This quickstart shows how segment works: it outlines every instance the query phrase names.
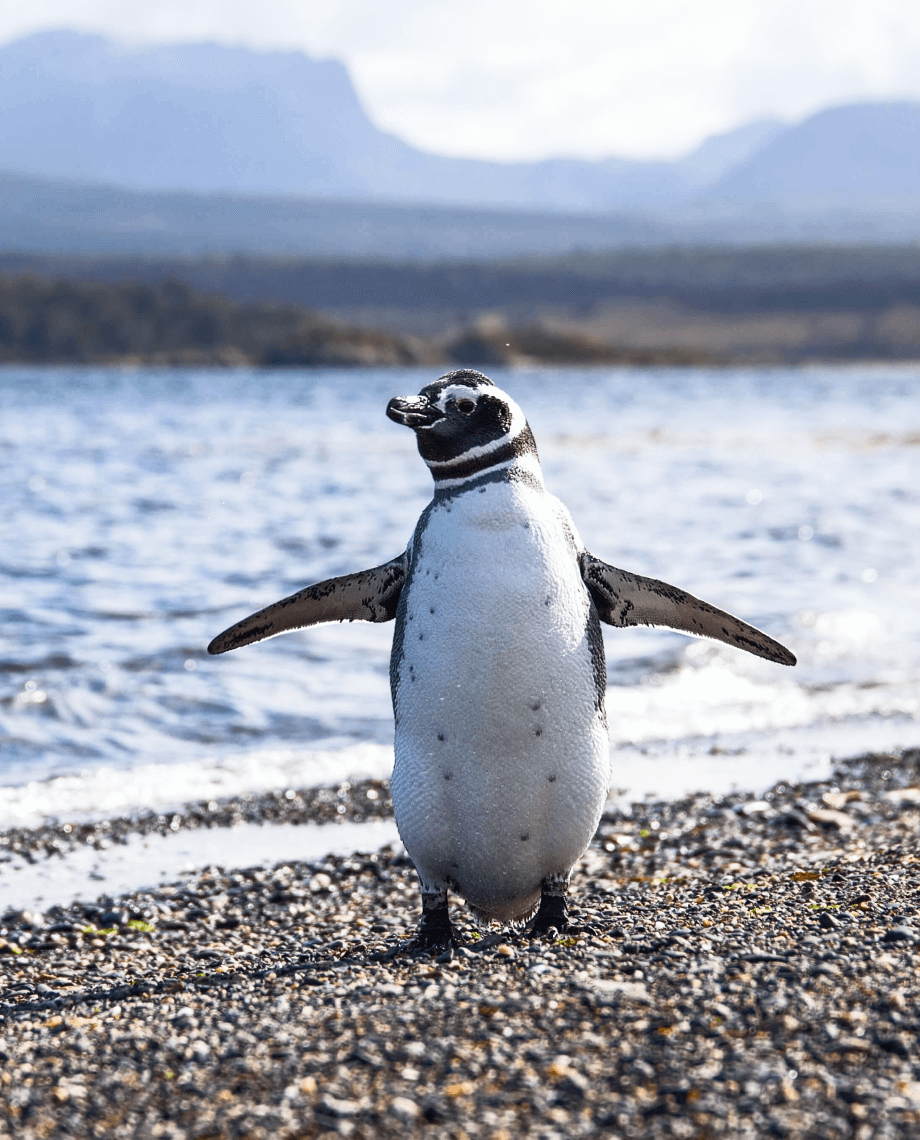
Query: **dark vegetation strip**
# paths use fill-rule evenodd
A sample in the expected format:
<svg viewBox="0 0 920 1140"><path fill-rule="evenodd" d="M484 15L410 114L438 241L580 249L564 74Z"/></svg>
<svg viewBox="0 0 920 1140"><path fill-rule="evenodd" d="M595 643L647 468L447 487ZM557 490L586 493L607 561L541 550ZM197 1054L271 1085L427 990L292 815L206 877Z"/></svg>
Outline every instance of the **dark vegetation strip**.
<svg viewBox="0 0 920 1140"><path fill-rule="evenodd" d="M521 356L557 363L693 364L709 358L701 353L622 349L576 334L553 333L534 325L491 336L470 331L434 339L349 325L292 304L266 301L242 303L223 296L195 291L185 282L170 280L160 284L48 281L35 276L0 277L0 362L51 363L103 363L134 362L186 366L206 364L285 366L399 366L449 363L478 364L502 363Z"/></svg>
<svg viewBox="0 0 920 1140"><path fill-rule="evenodd" d="M125 359L180 364L209 363L298 363L307 365L420 364L428 354L425 344L412 338L364 329L340 327L300 307L267 303L241 304L223 297L198 293L183 282L169 281L161 284L49 282L36 277L0 277L0 360L24 362L112 362Z"/></svg>
<svg viewBox="0 0 920 1140"><path fill-rule="evenodd" d="M238 256L163 257L0 254L0 273L30 275L46 280L157 285L173 280L244 303L271 302L323 310L414 307L464 313L534 304L592 305L612 300L666 300L703 311L726 312L808 311L841 309L878 311L898 302L914 303L920 295L920 244L897 246L673 247L496 260L390 261L369 259Z"/></svg>

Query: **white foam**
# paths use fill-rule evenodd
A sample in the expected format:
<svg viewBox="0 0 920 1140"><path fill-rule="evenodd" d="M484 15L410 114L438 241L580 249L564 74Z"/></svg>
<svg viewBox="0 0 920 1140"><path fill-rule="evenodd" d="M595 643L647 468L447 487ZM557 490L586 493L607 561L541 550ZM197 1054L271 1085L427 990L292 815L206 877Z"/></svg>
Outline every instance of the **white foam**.
<svg viewBox="0 0 920 1140"><path fill-rule="evenodd" d="M127 769L107 765L14 786L0 787L0 827L33 827L52 820L71 821L113 817L144 809L166 811L191 803L280 788L320 786L348 779L389 778L393 761L392 747L366 743L321 751L289 750L262 750L222 757L217 763L211 761L143 764Z"/></svg>
<svg viewBox="0 0 920 1140"><path fill-rule="evenodd" d="M676 744L697 736L772 733L780 729L821 725L829 729L836 722L871 716L901 716L916 721L920 712L920 698L912 682L867 688L857 683L841 683L829 688L810 689L790 679L771 681L746 675L738 668L718 661L695 668L683 668L640 685L611 687L607 694L607 714L614 740L642 742L670 740ZM905 735L905 742L920 736L916 722Z"/></svg>

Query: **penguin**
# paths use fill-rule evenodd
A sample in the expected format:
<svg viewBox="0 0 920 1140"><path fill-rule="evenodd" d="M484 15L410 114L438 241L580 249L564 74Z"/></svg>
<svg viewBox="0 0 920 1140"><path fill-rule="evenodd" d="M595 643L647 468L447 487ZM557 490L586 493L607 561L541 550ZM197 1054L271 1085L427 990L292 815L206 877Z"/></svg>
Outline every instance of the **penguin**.
<svg viewBox="0 0 920 1140"><path fill-rule="evenodd" d="M597 829L611 783L611 758L605 709L606 667L600 622L618 627L657 626L717 640L782 665L795 665L795 656L765 633L673 586L610 566L587 551L565 506L545 489L533 434L518 404L481 372L463 368L445 374L413 396L391 398L385 414L415 432L418 449L434 479L434 492L404 552L381 566L307 587L231 627L212 641L207 652L216 655L295 629L344 619L396 623L389 670L395 727L392 797L399 834L419 876L423 916L408 949L443 953L459 943L448 910L449 891L462 897L477 918L528 927L533 937L567 929L570 923L567 899L570 874Z"/></svg>

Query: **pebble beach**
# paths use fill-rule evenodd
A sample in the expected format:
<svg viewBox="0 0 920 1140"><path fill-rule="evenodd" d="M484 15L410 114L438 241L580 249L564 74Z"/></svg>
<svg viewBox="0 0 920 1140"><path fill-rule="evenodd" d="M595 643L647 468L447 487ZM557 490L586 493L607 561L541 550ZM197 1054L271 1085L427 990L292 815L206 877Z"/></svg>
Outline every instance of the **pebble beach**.
<svg viewBox="0 0 920 1140"><path fill-rule="evenodd" d="M920 953L918 830L920 826L920 750L863 756L838 765L831 780L796 786L780 784L763 795L698 796L609 810L573 877L574 928L537 941L516 930L476 927L458 900L454 909L464 946L438 958L400 953L418 919L419 901L413 868L398 845L315 862L249 867L206 867L157 889L0 916L0 1133L18 1137L253 1137L351 1136L732 1138L791 1137L838 1138L911 1137L920 1134ZM50 860L73 845L119 843L134 828L228 827L241 820L291 823L380 817L389 810L386 784L373 782L191 806L181 813L7 832L0 839L3 856Z"/></svg>

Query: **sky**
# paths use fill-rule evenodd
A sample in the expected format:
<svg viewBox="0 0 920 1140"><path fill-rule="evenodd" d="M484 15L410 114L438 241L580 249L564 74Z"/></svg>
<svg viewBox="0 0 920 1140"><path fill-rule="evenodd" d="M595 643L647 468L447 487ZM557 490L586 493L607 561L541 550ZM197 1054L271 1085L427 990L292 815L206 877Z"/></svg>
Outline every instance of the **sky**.
<svg viewBox="0 0 920 1140"><path fill-rule="evenodd" d="M461 0L161 0L0 0L0 44L37 30L60 27L97 32L131 42L217 41L266 49L298 49L314 57L343 60L374 123L424 149L443 154L513 161L558 157L676 158L707 136L767 116L795 122L826 106L866 100L920 99L920 5L917 0Z"/></svg>

